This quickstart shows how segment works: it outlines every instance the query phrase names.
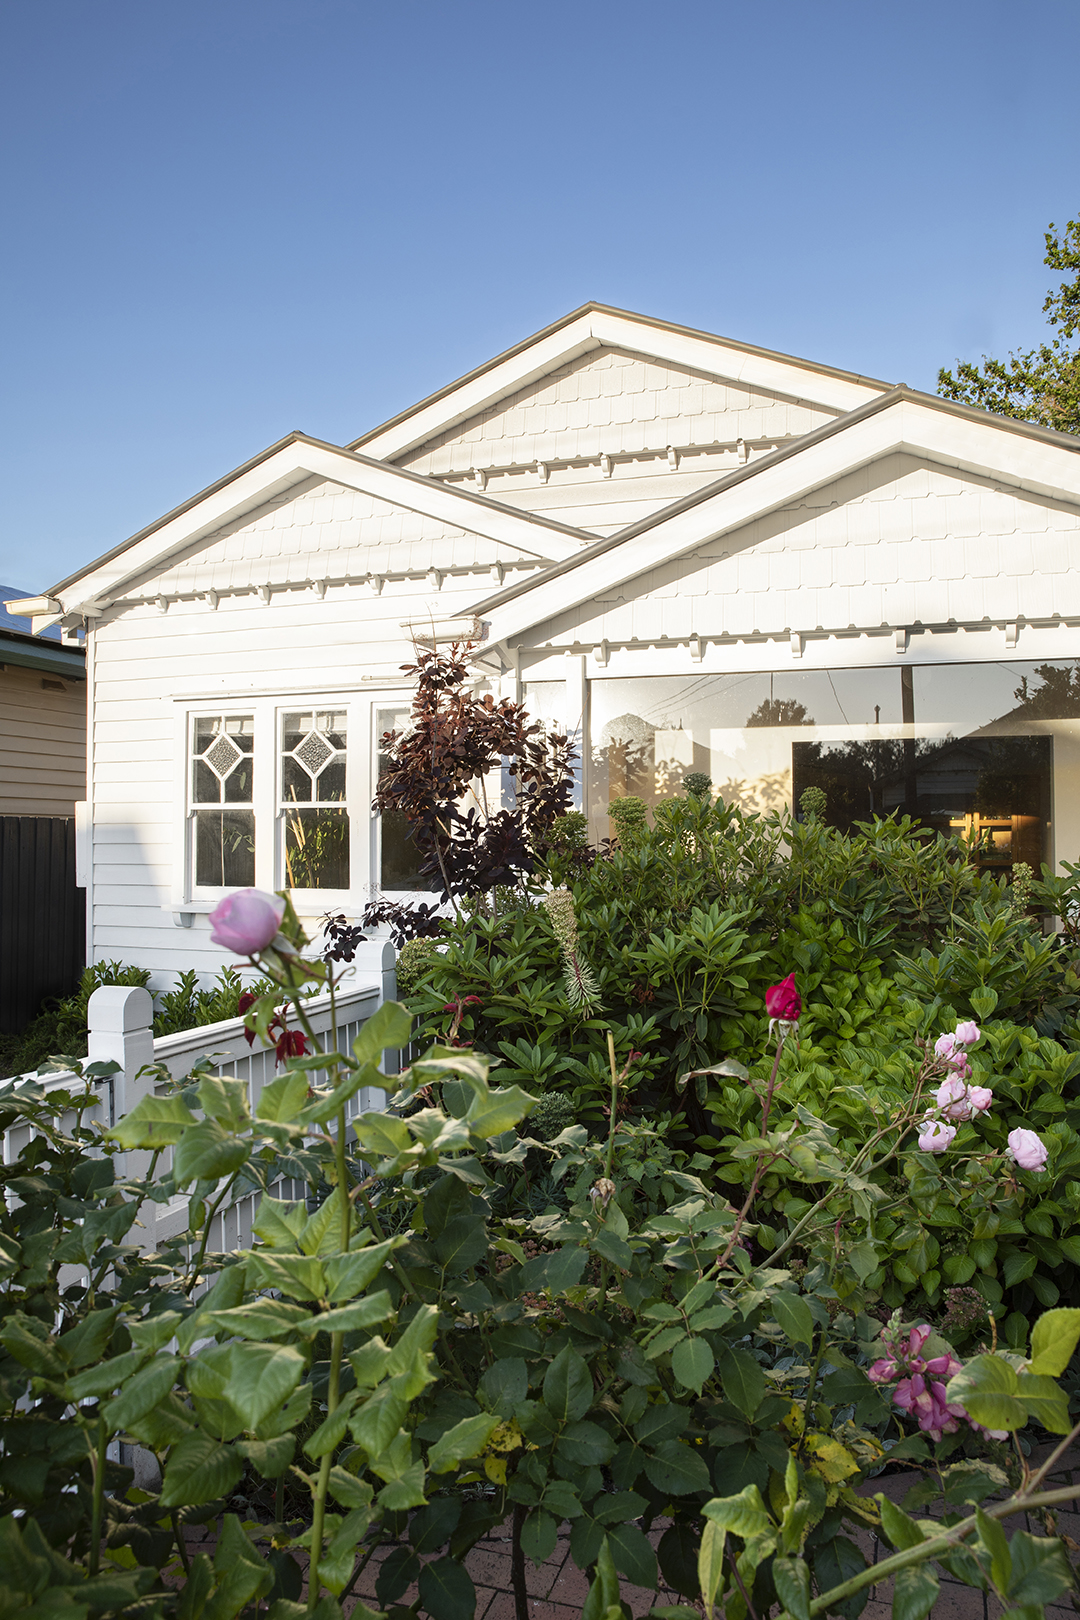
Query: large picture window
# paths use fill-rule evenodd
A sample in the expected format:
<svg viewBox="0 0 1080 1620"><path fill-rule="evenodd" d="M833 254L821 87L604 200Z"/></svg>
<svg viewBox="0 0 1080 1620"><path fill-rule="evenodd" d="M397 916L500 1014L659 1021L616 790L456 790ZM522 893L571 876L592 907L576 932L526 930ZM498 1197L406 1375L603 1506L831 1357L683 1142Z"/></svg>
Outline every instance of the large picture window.
<svg viewBox="0 0 1080 1620"><path fill-rule="evenodd" d="M1080 824L1075 787L1080 785L1080 660L1027 663L1009 660L994 663L909 665L677 677L596 679L590 683L589 809L593 837L608 835L607 804L618 795L639 795L649 806L679 790L690 771L706 773L722 799L759 811L798 805L807 786L825 791L828 821L846 830L876 814L907 813L926 825L968 838L980 865L1001 870L1022 859L1034 867L1051 858L1051 833L1057 859L1080 859Z"/></svg>
<svg viewBox="0 0 1080 1620"><path fill-rule="evenodd" d="M254 723L252 715L218 715L195 717L191 727L191 787L194 827L194 882L201 887L249 887L255 885Z"/></svg>
<svg viewBox="0 0 1080 1620"><path fill-rule="evenodd" d="M286 712L281 719L280 801L284 831L283 856L285 885L292 889L319 889L348 890L350 884L349 815L346 806L347 714L342 710L311 710Z"/></svg>

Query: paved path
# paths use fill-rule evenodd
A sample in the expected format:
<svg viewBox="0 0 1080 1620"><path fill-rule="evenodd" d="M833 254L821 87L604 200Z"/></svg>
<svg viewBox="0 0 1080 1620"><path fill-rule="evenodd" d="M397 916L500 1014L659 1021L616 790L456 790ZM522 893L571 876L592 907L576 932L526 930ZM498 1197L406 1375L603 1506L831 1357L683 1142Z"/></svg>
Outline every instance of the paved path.
<svg viewBox="0 0 1080 1620"><path fill-rule="evenodd" d="M525 1560L530 1620L578 1620L588 1589L588 1577L575 1566L569 1555L569 1534L560 1534L552 1557L540 1568ZM478 1592L475 1620L516 1620L511 1578L511 1540L509 1520L478 1542L464 1560ZM940 1572L941 1587L931 1620L995 1620L1003 1611L998 1601ZM662 1581L655 1592L622 1584L622 1596L638 1620L656 1605L687 1604L688 1600L666 1587ZM354 1597L343 1605L349 1615L357 1598L376 1608L375 1583L380 1562L393 1548L378 1551L358 1581ZM918 1476L907 1473L873 1480L863 1487L867 1494L883 1493L900 1503ZM1056 1515L1058 1531L1072 1541L1073 1562L1080 1562L1080 1498ZM862 1620L891 1620L892 1582L872 1588ZM1080 1481L1080 1450L1071 1453L1046 1483L1047 1489ZM877 1563L893 1551L869 1529L855 1536L868 1562ZM1076 1609L1068 1592L1047 1610L1048 1620L1075 1620ZM1023 1528L1038 1536L1047 1533L1039 1517L1023 1515L1008 1522L1009 1534ZM212 1551L214 1535L193 1529L189 1533L190 1549ZM398 1601L406 1606L415 1601L418 1593L413 1586ZM662 1533L663 1525L649 1536L655 1547ZM919 1509L914 1516L928 1517L927 1509Z"/></svg>

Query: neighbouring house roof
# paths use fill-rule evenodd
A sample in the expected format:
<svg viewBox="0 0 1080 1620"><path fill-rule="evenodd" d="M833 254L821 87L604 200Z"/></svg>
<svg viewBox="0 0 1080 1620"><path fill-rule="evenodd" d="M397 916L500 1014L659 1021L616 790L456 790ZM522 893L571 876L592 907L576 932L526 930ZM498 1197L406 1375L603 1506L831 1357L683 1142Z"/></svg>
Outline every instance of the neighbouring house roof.
<svg viewBox="0 0 1080 1620"><path fill-rule="evenodd" d="M85 680L85 651L81 648L60 646L60 626L54 626L42 636L35 636L27 632L26 621L7 612L3 605L4 600L19 597L22 593L12 587L0 586L0 663L30 668L76 680Z"/></svg>
<svg viewBox="0 0 1080 1620"><path fill-rule="evenodd" d="M25 620L8 612L4 606L5 600L26 597L31 593L21 591L15 587L0 585L0 631L10 630L25 634L26 630ZM61 633L59 626L53 626L43 634L51 640L60 641Z"/></svg>

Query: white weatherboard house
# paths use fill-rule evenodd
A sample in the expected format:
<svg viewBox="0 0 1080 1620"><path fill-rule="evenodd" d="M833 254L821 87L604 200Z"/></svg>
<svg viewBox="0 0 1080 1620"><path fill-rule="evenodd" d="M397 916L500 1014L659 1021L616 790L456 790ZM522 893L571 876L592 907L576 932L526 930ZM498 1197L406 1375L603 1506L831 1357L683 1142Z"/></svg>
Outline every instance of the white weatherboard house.
<svg viewBox="0 0 1080 1620"><path fill-rule="evenodd" d="M539 717L584 730L583 802L603 834L609 797L632 791L653 802L702 769L725 798L760 807L797 802L808 785L825 789L829 818L844 826L875 811L907 810L934 826L977 832L984 864L1080 860L1080 441L910 390L599 305L587 305L345 448L293 434L21 609L36 628L86 626L90 726L87 878L91 953L149 965L160 988L180 969L216 970L224 955L210 944L207 914L227 888L293 886L301 915L359 911L373 890L400 894L416 882L406 839L370 816L380 733L404 720L411 690L401 671L418 639L473 639L478 679L524 698Z"/></svg>

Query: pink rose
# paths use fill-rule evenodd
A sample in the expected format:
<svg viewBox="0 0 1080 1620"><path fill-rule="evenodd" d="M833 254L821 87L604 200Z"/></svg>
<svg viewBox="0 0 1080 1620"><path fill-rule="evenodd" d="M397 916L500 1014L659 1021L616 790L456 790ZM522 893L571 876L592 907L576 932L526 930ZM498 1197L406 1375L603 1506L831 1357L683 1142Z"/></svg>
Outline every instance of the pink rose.
<svg viewBox="0 0 1080 1620"><path fill-rule="evenodd" d="M935 1043L935 1052L936 1056L947 1060L951 1057L957 1044L957 1040L954 1034L948 1033L940 1036Z"/></svg>
<svg viewBox="0 0 1080 1620"><path fill-rule="evenodd" d="M969 1104L969 1090L963 1079L954 1074L942 1082L935 1095L938 1106L942 1109L948 1119L961 1121L970 1119L972 1110Z"/></svg>
<svg viewBox="0 0 1080 1620"><path fill-rule="evenodd" d="M989 1110L993 1100L993 1094L990 1088L975 1086L968 1089L968 1100L975 1113Z"/></svg>
<svg viewBox="0 0 1080 1620"><path fill-rule="evenodd" d="M252 887L236 891L222 899L210 914L211 940L241 956L251 956L270 945L278 933L285 908L285 900Z"/></svg>
<svg viewBox="0 0 1080 1620"><path fill-rule="evenodd" d="M1010 1132L1007 1141L1007 1151L1019 1169L1039 1173L1043 1172L1048 1156L1048 1151L1039 1136L1034 1132L1021 1128L1017 1128Z"/></svg>
<svg viewBox="0 0 1080 1620"><path fill-rule="evenodd" d="M935 1119L929 1119L922 1122L918 1138L918 1146L921 1151L933 1153L943 1153L947 1150L956 1134L956 1127Z"/></svg>
<svg viewBox="0 0 1080 1620"><path fill-rule="evenodd" d="M795 975L793 971L784 980L768 989L765 996L766 1011L770 1019L774 1019L786 1022L796 1022L800 1016L802 1009L801 998L795 986Z"/></svg>
<svg viewBox="0 0 1080 1620"><path fill-rule="evenodd" d="M976 1043L980 1038L980 1031L976 1023L972 1020L958 1023L955 1033L956 1042L961 1045L970 1046Z"/></svg>
<svg viewBox="0 0 1080 1620"><path fill-rule="evenodd" d="M972 1073L972 1069L965 1054L958 1050L947 1060L949 1069L963 1080L969 1080Z"/></svg>

